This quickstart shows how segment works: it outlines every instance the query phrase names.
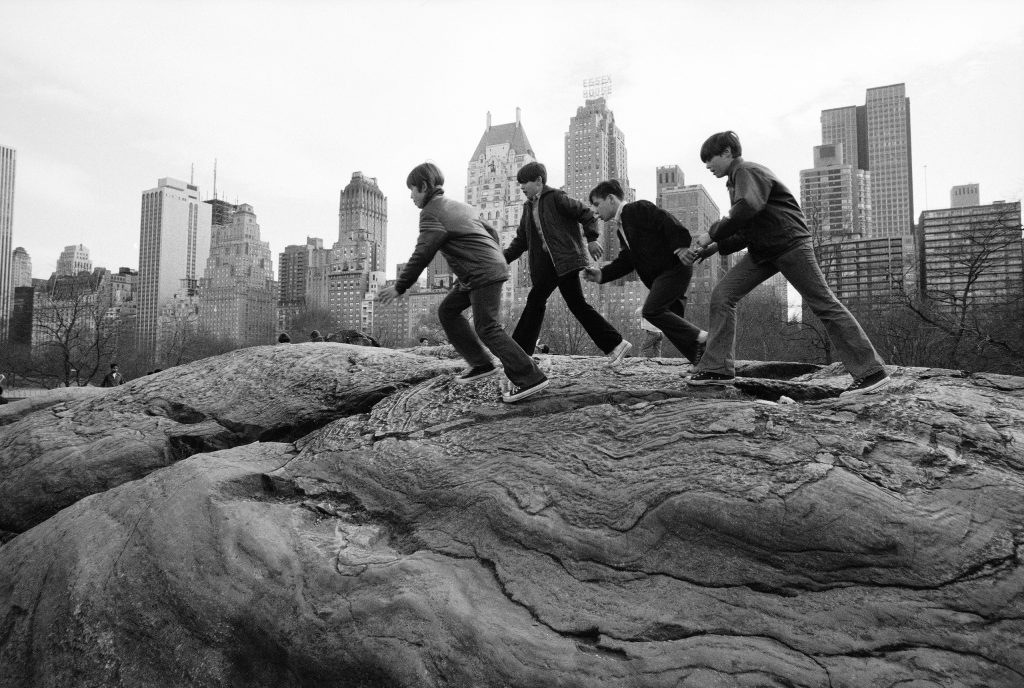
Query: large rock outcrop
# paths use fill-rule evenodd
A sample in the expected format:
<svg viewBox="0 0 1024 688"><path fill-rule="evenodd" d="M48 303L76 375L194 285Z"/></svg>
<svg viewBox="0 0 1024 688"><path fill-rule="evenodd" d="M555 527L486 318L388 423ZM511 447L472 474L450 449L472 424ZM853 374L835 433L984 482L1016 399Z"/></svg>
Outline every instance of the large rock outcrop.
<svg viewBox="0 0 1024 688"><path fill-rule="evenodd" d="M248 350L203 364L226 374L188 388L191 405L235 435L229 448L173 457L103 489L96 480L61 511L27 518L10 509L10 523L37 523L0 548L0 686L815 686L1024 686L1024 379L923 369L899 370L885 393L849 399L834 396L850 379L838 369L753 364L735 391L692 390L683 385L679 361L630 359L613 369L584 357L553 357L550 391L515 406L500 404L494 380L464 387L451 383L458 363L385 350L311 345ZM247 378L226 371L259 367L269 355L297 429L262 421ZM154 438L144 411L190 374L188 370L147 392L113 390L106 412L90 399L89 416L139 424ZM19 480L59 465L43 441L19 454ZM0 446L39 414L51 423L71 406L40 411L0 428ZM75 427L79 456L92 457L102 440ZM353 370L317 370L327 356L354 356ZM330 395L305 389L311 380L329 380Z"/></svg>

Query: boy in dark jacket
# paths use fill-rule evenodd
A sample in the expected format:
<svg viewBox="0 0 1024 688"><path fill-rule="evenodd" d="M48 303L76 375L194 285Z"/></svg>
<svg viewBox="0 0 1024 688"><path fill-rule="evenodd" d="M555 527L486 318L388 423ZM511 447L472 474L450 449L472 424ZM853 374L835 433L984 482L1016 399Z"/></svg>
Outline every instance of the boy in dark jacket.
<svg viewBox="0 0 1024 688"><path fill-rule="evenodd" d="M444 177L437 165L428 162L415 167L406 178L411 198L420 210L420 230L416 248L395 284L380 291L378 298L384 304L390 303L413 285L438 251L443 254L458 280L438 308L438 317L449 341L471 367L455 381L465 385L490 376L498 372L483 344L500 360L513 386L501 395L505 403L514 403L544 389L550 383L534 361L504 330L498 320L503 282L508 279L508 270L495 230L479 219L476 211L468 205L443 197ZM473 310L473 327L462 314L471 306Z"/></svg>
<svg viewBox="0 0 1024 688"><path fill-rule="evenodd" d="M670 213L645 200L623 204L623 188L616 179L599 183L590 193L590 201L599 217L618 231L622 248L614 261L600 268L591 267L585 268L585 279L603 284L635 271L650 291L642 309L643 318L658 328L680 352L696 365L703 353L708 334L684 319L686 298L685 294L692 276L692 261L685 262L686 250L691 244L691 237L686 228Z"/></svg>
<svg viewBox="0 0 1024 688"><path fill-rule="evenodd" d="M516 236L503 253L509 264L527 251L532 287L512 337L528 354L533 354L542 326L548 299L557 286L571 312L598 347L614 362L618 362L633 346L584 299L578 273L589 264L583 245L580 226L587 239L589 255L596 261L604 253L599 243L596 218L584 204L569 197L563 192L546 186L546 167L538 162L529 162L518 171L517 179L527 199Z"/></svg>
<svg viewBox="0 0 1024 688"><path fill-rule="evenodd" d="M727 186L732 204L728 216L712 225L708 233L698 237L687 255L688 259L702 258L714 252L716 242L736 242L736 236L749 250L713 289L710 306L710 335L706 352L695 375L688 382L692 385L728 385L733 383L735 374L734 350L735 346L736 306L739 300L761 283L780 272L801 295L804 302L822 322L840 358L855 381L841 396L875 391L891 382L883 363L858 322L833 294L819 268L802 210L790 191L767 167L743 160L741 142L733 131L715 133L704 142L700 155L707 168L718 178L728 177Z"/></svg>

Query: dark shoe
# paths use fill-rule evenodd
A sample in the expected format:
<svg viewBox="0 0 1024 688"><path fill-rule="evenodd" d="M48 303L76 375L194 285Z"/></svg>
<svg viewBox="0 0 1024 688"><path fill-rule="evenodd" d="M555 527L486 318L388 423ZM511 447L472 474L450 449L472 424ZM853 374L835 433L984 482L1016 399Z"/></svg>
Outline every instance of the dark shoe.
<svg viewBox="0 0 1024 688"><path fill-rule="evenodd" d="M840 394L840 397L844 397L874 392L891 382L891 377L883 370L863 378L854 380L853 384Z"/></svg>
<svg viewBox="0 0 1024 688"><path fill-rule="evenodd" d="M624 338L613 350L607 353L607 356L612 364L618 363L628 352L632 348L632 344Z"/></svg>
<svg viewBox="0 0 1024 688"><path fill-rule="evenodd" d="M492 363L486 365L473 367L454 380L455 384L468 384L494 375L499 370Z"/></svg>
<svg viewBox="0 0 1024 688"><path fill-rule="evenodd" d="M696 367L700 362L702 358L706 351L707 346L706 342L700 342L698 341L696 345L695 354L691 364Z"/></svg>
<svg viewBox="0 0 1024 688"><path fill-rule="evenodd" d="M730 386L734 384L735 380L735 376L727 375L706 371L697 373L690 377L687 382L692 386Z"/></svg>
<svg viewBox="0 0 1024 688"><path fill-rule="evenodd" d="M546 377L532 385L520 387L511 384L508 391L502 393L502 401L506 403L514 403L541 391L549 385L550 380Z"/></svg>

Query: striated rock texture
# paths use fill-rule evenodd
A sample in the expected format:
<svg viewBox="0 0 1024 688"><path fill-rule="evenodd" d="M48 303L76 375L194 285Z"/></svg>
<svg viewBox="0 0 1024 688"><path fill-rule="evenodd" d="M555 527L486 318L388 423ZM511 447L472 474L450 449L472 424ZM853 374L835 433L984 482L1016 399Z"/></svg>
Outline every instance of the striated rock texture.
<svg viewBox="0 0 1024 688"><path fill-rule="evenodd" d="M451 383L459 364L401 352L327 344L253 349L195 364L174 377L139 381L104 396L41 410L0 428L3 470L10 471L7 448L19 446L17 478L30 487L61 462L46 441L16 443L12 438L71 417L75 451L97 476L62 511L3 505L8 523L38 523L0 547L0 686L670 686L903 687L1024 685L1024 378L902 368L884 394L837 399L850 378L836 366L821 369L781 364L747 364L736 391L688 390L679 375L689 366L669 359L629 359L614 369L586 357L552 357L550 390L519 405L500 404L495 380L462 387ZM131 427L166 448L171 426L147 426L155 397L194 409L232 434L226 449L204 444L189 458L140 461L129 478L94 457L105 438L85 433L86 421ZM105 470L117 474L106 487L97 478ZM354 357L347 368L330 357Z"/></svg>

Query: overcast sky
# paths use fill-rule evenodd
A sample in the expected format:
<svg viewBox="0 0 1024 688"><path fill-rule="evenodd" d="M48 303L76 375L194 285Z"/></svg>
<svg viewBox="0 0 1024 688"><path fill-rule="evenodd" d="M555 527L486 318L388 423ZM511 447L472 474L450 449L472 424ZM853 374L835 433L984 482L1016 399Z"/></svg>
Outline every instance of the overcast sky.
<svg viewBox="0 0 1024 688"><path fill-rule="evenodd" d="M64 245L85 243L95 266L137 268L141 194L163 177L194 178L204 199L212 197L215 158L219 197L252 205L273 255L314 235L330 245L337 239L339 194L357 169L376 179L389 200L388 277L414 248L418 213L403 182L410 169L427 158L442 166L449 196L463 201L468 161L484 131L488 110L494 124L512 122L519 106L527 135L555 188L564 182L563 135L582 100L583 79L608 74L614 83L608 101L627 140L630 182L640 197L654 200L656 166L680 164L688 184L703 183L724 213L728 204L723 182L705 170L697 157L702 140L715 131L734 128L742 139L746 158L767 164L797 193L800 170L811 167L813 146L820 144L820 110L864 103L867 88L904 82L911 105L915 210L948 207L951 185L979 182L982 202L1020 200L1024 192L1024 3L1017 0L686 1L682 0L477 2L444 0L189 2L66 0L0 0L0 144L17 150L13 245L27 248L35 277L49 277Z"/></svg>

